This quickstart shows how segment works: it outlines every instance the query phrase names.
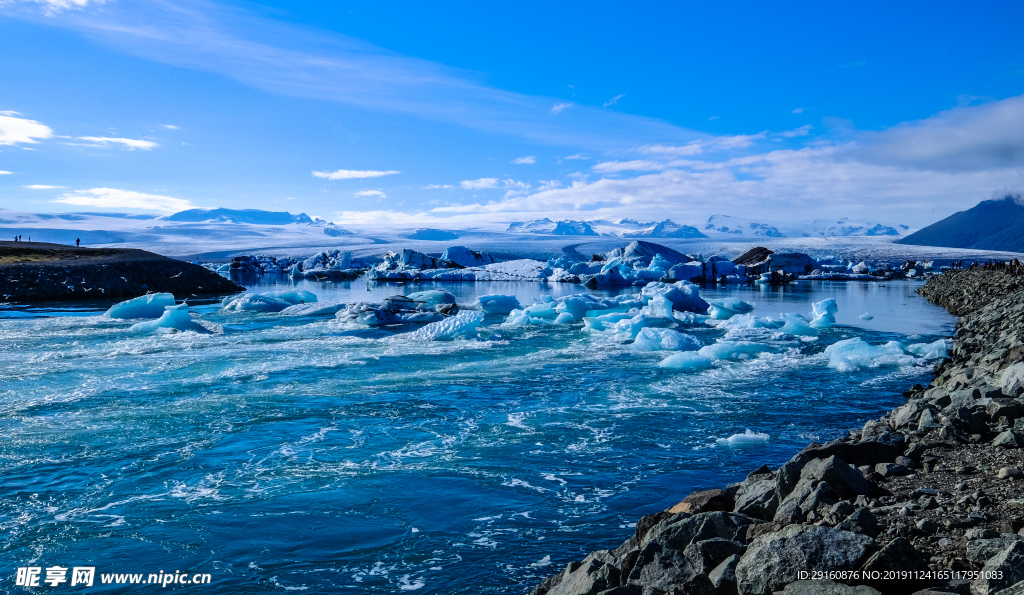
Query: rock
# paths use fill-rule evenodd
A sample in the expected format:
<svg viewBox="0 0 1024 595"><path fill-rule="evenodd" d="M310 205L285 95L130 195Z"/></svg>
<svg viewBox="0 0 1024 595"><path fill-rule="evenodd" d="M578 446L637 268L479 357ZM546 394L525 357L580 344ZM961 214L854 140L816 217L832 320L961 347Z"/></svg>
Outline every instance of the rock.
<svg viewBox="0 0 1024 595"><path fill-rule="evenodd" d="M856 570L875 545L871 537L819 526L790 525L778 532L761 536L750 544L736 567L736 573L738 592L743 595L762 595L767 594L797 580L801 571L813 571Z"/></svg>
<svg viewBox="0 0 1024 595"><path fill-rule="evenodd" d="M618 568L596 559L592 559L562 577L562 580L548 591L546 595L593 595L619 585L620 575Z"/></svg>
<svg viewBox="0 0 1024 595"><path fill-rule="evenodd" d="M748 527L760 522L743 515L723 512L699 513L682 519L673 517L665 520L650 529L641 542L642 548L651 542L658 542L664 547L682 551L693 542L717 538L745 543Z"/></svg>
<svg viewBox="0 0 1024 595"><path fill-rule="evenodd" d="M895 460L895 464L902 466L908 469L913 469L915 465L914 461L910 458L905 456L898 456Z"/></svg>
<svg viewBox="0 0 1024 595"><path fill-rule="evenodd" d="M1019 435L1014 430L1005 430L996 436L992 443L992 446L1006 448L1020 448L1024 443Z"/></svg>
<svg viewBox="0 0 1024 595"><path fill-rule="evenodd" d="M697 574L682 551L672 548L668 548L656 541L652 541L642 548L632 569L627 579L628 583L665 590L694 578Z"/></svg>
<svg viewBox="0 0 1024 595"><path fill-rule="evenodd" d="M1011 467L1007 466L1000 469L997 474L997 478L1002 479L1021 479L1024 475L1021 470L1016 467Z"/></svg>
<svg viewBox="0 0 1024 595"><path fill-rule="evenodd" d="M775 592L775 595L882 595L875 589L864 585L856 586L852 586L828 580L804 580L795 582L788 584L784 589Z"/></svg>
<svg viewBox="0 0 1024 595"><path fill-rule="evenodd" d="M773 518L774 521L783 525L803 521L807 512L802 505L809 498L820 488L825 489L831 489L826 482L816 481L808 479L802 479L779 505ZM826 484L823 486L819 484Z"/></svg>
<svg viewBox="0 0 1024 595"><path fill-rule="evenodd" d="M866 507L862 507L857 509L835 527L837 529L873 537L877 534L878 522L874 514Z"/></svg>
<svg viewBox="0 0 1024 595"><path fill-rule="evenodd" d="M998 592L1024 580L1024 543L1017 541L1005 547L986 562L982 570L982 576L971 582L971 595L986 595Z"/></svg>
<svg viewBox="0 0 1024 595"><path fill-rule="evenodd" d="M892 444L874 441L862 442L851 444L838 439L825 445L808 447L800 452L810 459L824 459L835 456L853 465L873 465L883 462L891 462L902 453L902 449Z"/></svg>
<svg viewBox="0 0 1024 595"><path fill-rule="evenodd" d="M918 429L920 431L927 431L941 427L939 423L935 419L931 410L926 409L921 415L919 420Z"/></svg>
<svg viewBox="0 0 1024 595"><path fill-rule="evenodd" d="M643 516L638 521L636 526L634 535L638 545L643 542L644 538L650 529L666 519L672 517L685 518L691 515L686 513L678 514L669 513L668 511L662 511L651 515Z"/></svg>
<svg viewBox="0 0 1024 595"><path fill-rule="evenodd" d="M735 504L732 498L724 491L719 489L712 489L692 493L677 504L667 510L673 514L681 512L690 513L721 511L729 512L733 510Z"/></svg>
<svg viewBox="0 0 1024 595"><path fill-rule="evenodd" d="M866 581L868 584L881 591L887 595L909 593L915 590L931 586L934 582L925 580L895 579L893 574L886 576L886 572L892 573L929 571L927 559L912 546L910 542L900 536L892 541L870 557L860 569L865 572L880 573L884 577L877 580Z"/></svg>
<svg viewBox="0 0 1024 595"><path fill-rule="evenodd" d="M801 472L801 480L808 479L826 481L841 498L851 500L860 495L868 495L871 491L871 486L860 473L852 468L840 458L833 456L826 459L813 460L807 463Z"/></svg>
<svg viewBox="0 0 1024 595"><path fill-rule="evenodd" d="M805 465L810 460L809 456L801 452L796 455L780 467L776 473L776 485L779 498L781 500L785 499L795 487L801 478L801 472Z"/></svg>
<svg viewBox="0 0 1024 595"><path fill-rule="evenodd" d="M941 528L939 524L929 519L925 518L926 519L920 519L915 525L918 530L923 532L927 534L933 534L939 531L940 527Z"/></svg>
<svg viewBox="0 0 1024 595"><path fill-rule="evenodd" d="M1020 542L1024 542L1024 536L1006 534L996 538L986 539L980 539L968 542L966 549L966 559L976 565L982 565L1002 550L1015 543Z"/></svg>
<svg viewBox="0 0 1024 595"><path fill-rule="evenodd" d="M723 561L707 575L717 590L719 595L739 595L736 584L735 569L741 557L739 554L730 556Z"/></svg>
<svg viewBox="0 0 1024 595"><path fill-rule="evenodd" d="M706 540L692 542L683 552L696 572L702 574L708 574L725 560L734 555L742 555L746 548L742 543L719 538L714 538Z"/></svg>
<svg viewBox="0 0 1024 595"><path fill-rule="evenodd" d="M902 465L894 463L880 463L875 466L874 471L882 477L888 477L906 475L910 473L910 470L906 467Z"/></svg>
<svg viewBox="0 0 1024 595"><path fill-rule="evenodd" d="M1024 390L1024 362L1020 362L1012 365L1003 370L999 378L999 386L1004 394L1011 397L1019 397Z"/></svg>
<svg viewBox="0 0 1024 595"><path fill-rule="evenodd" d="M735 501L734 512L763 520L772 520L778 508L779 500L774 476L759 475L749 478L741 483L735 495Z"/></svg>

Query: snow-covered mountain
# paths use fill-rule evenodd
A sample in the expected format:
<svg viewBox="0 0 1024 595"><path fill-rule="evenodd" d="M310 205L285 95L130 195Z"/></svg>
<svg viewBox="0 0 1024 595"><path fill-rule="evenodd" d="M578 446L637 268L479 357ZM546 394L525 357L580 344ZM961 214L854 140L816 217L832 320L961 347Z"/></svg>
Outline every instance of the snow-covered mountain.
<svg viewBox="0 0 1024 595"><path fill-rule="evenodd" d="M295 223L313 223L312 219L304 213L296 215L286 212L275 212L252 209L245 209L241 210L219 208L215 209L190 209L166 216L164 220L178 222L223 222L274 225L283 225Z"/></svg>
<svg viewBox="0 0 1024 595"><path fill-rule="evenodd" d="M706 238L708 236L700 232L697 228L690 226L677 224L668 219L656 224L631 232L624 233L622 237L639 238Z"/></svg>
<svg viewBox="0 0 1024 595"><path fill-rule="evenodd" d="M900 240L901 244L1024 252L1024 205L1018 196L1007 196L1001 199L983 201L971 209L959 212L924 228Z"/></svg>
<svg viewBox="0 0 1024 595"><path fill-rule="evenodd" d="M702 230L711 237L755 238L760 237L772 238L799 237L901 236L909 231L909 227L903 225L897 226L890 226L875 222L867 222L852 220L847 218L835 219L819 219L811 221L794 221L790 222L748 219L727 215L716 214L710 217Z"/></svg>
<svg viewBox="0 0 1024 595"><path fill-rule="evenodd" d="M544 218L525 222L514 222L510 223L506 232L542 234L556 235L595 236L599 235L591 226L588 222L576 220L567 220L555 222L548 218Z"/></svg>

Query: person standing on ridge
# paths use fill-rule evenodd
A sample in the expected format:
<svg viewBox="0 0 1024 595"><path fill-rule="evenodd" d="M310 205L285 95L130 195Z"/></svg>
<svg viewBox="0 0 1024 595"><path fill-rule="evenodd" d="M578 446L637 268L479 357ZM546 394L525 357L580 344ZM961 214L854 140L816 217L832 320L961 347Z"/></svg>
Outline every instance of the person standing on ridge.
<svg viewBox="0 0 1024 595"><path fill-rule="evenodd" d="M80 238L76 238L76 247L80 246Z"/></svg>

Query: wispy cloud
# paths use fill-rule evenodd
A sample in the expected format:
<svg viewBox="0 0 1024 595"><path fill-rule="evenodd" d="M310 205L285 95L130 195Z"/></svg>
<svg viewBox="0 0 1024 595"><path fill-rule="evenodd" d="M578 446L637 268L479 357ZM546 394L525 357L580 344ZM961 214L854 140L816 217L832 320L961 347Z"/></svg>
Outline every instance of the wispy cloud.
<svg viewBox="0 0 1024 595"><path fill-rule="evenodd" d="M44 10L51 15L65 10L74 9L81 9L90 4L102 4L106 0L32 0L35 2L44 5Z"/></svg>
<svg viewBox="0 0 1024 595"><path fill-rule="evenodd" d="M23 186L24 188L41 190L46 189L58 189L65 188L64 186L44 185L37 184L35 185L27 185Z"/></svg>
<svg viewBox="0 0 1024 595"><path fill-rule="evenodd" d="M796 114L802 114L805 110L806 112L806 108L800 107L796 108L794 108L791 113Z"/></svg>
<svg viewBox="0 0 1024 595"><path fill-rule="evenodd" d="M461 188L468 190L485 189L498 188L498 178L480 178L475 180L464 180L460 182Z"/></svg>
<svg viewBox="0 0 1024 595"><path fill-rule="evenodd" d="M449 185L429 184L422 187L428 189L454 189L454 185Z"/></svg>
<svg viewBox="0 0 1024 595"><path fill-rule="evenodd" d="M805 125L793 130L782 132L778 135L785 138L789 138L807 136L814 127L810 125Z"/></svg>
<svg viewBox="0 0 1024 595"><path fill-rule="evenodd" d="M0 170L0 175L10 175L13 173L9 171Z"/></svg>
<svg viewBox="0 0 1024 595"><path fill-rule="evenodd" d="M607 107L615 105L619 102L619 100L626 96L624 94L620 94L613 97L607 101L603 103L603 107Z"/></svg>
<svg viewBox="0 0 1024 595"><path fill-rule="evenodd" d="M313 171L312 175L318 178L331 180L375 178L384 176L400 174L400 171L351 170L340 169L332 172L322 171Z"/></svg>
<svg viewBox="0 0 1024 595"><path fill-rule="evenodd" d="M97 144L101 146L120 145L129 150L141 149L142 150L149 150L158 146L158 143L143 140L123 138L86 136L84 137L76 137L80 140L83 140Z"/></svg>
<svg viewBox="0 0 1024 595"><path fill-rule="evenodd" d="M168 129L174 130L178 130L181 128L178 126L169 124L165 124L161 127Z"/></svg>
<svg viewBox="0 0 1024 595"><path fill-rule="evenodd" d="M532 156L526 156L517 158L511 161L512 164L536 164L536 157L531 155Z"/></svg>
<svg viewBox="0 0 1024 595"><path fill-rule="evenodd" d="M352 193L354 197L369 197L386 198L386 194L382 191L378 190L363 190Z"/></svg>
<svg viewBox="0 0 1024 595"><path fill-rule="evenodd" d="M576 104L573 102L556 102L550 109L550 113L555 115L559 114L563 111L574 106Z"/></svg>
<svg viewBox="0 0 1024 595"><path fill-rule="evenodd" d="M587 160L591 158L578 153L576 154L575 154L564 157L564 159L571 160Z"/></svg>
<svg viewBox="0 0 1024 595"><path fill-rule="evenodd" d="M53 137L53 131L49 127L34 120L15 117L19 113L10 111L0 112L0 145L12 145L20 143L38 143L40 139L47 139Z"/></svg>
<svg viewBox="0 0 1024 595"><path fill-rule="evenodd" d="M110 208L133 209L172 213L195 207L188 200L171 197L110 188L96 188L87 190L79 190L62 195L50 202L81 206L101 208Z"/></svg>

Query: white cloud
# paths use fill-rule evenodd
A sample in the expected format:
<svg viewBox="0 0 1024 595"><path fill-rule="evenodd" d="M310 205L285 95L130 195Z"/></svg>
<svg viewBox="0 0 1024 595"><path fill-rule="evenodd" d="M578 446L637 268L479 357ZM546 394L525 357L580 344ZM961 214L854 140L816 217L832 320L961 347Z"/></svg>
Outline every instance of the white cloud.
<svg viewBox="0 0 1024 595"><path fill-rule="evenodd" d="M80 190L64 194L50 202L81 206L104 208L116 208L145 210L172 213L195 207L188 200L165 196L108 188L96 188L87 190Z"/></svg>
<svg viewBox="0 0 1024 595"><path fill-rule="evenodd" d="M464 180L460 182L461 188L466 190L485 189L498 188L498 178L480 178L475 180Z"/></svg>
<svg viewBox="0 0 1024 595"><path fill-rule="evenodd" d="M805 125L793 130L781 132L779 136L787 138L799 137L808 135L813 126L809 125Z"/></svg>
<svg viewBox="0 0 1024 595"><path fill-rule="evenodd" d="M70 9L81 9L85 7L89 4L102 4L106 0L33 0L36 2L44 5L46 12L51 14Z"/></svg>
<svg viewBox="0 0 1024 595"><path fill-rule="evenodd" d="M640 153L651 154L663 154L680 156L687 155L694 155L702 153L706 145L704 142L693 142L686 145L678 146L660 145L660 144L644 146L640 148Z"/></svg>
<svg viewBox="0 0 1024 595"><path fill-rule="evenodd" d="M312 175L318 178L331 180L372 178L399 174L399 171L351 170L340 169L332 172L318 171L313 171Z"/></svg>
<svg viewBox="0 0 1024 595"><path fill-rule="evenodd" d="M550 108L550 113L556 115L560 113L566 109L573 107L575 105L574 102L557 102Z"/></svg>
<svg viewBox="0 0 1024 595"><path fill-rule="evenodd" d="M538 188L538 192L541 192L561 187L562 185L559 180L555 180L545 181L541 180Z"/></svg>
<svg viewBox="0 0 1024 595"><path fill-rule="evenodd" d="M526 156L517 158L511 161L512 164L536 164L536 157L531 155L532 156Z"/></svg>
<svg viewBox="0 0 1024 595"><path fill-rule="evenodd" d="M626 96L624 94L620 94L615 96L602 104L605 108L617 104L619 100Z"/></svg>
<svg viewBox="0 0 1024 595"><path fill-rule="evenodd" d="M423 188L428 189L454 189L454 186L445 184L445 185L434 184L430 184L430 185L423 186Z"/></svg>
<svg viewBox="0 0 1024 595"><path fill-rule="evenodd" d="M13 173L9 171L4 171L0 170L0 175L10 175Z"/></svg>
<svg viewBox="0 0 1024 595"><path fill-rule="evenodd" d="M382 191L378 190L363 190L352 193L354 197L371 197L386 198L386 194Z"/></svg>
<svg viewBox="0 0 1024 595"><path fill-rule="evenodd" d="M0 113L0 135L0 145L11 145L21 143L38 143L38 139L46 139L53 137L53 131L47 126L36 121L13 116L18 112L6 111Z"/></svg>
<svg viewBox="0 0 1024 595"><path fill-rule="evenodd" d="M178 126L169 124L165 124L161 127L168 129L174 130L178 130L181 128Z"/></svg>
<svg viewBox="0 0 1024 595"><path fill-rule="evenodd" d="M799 108L794 108L791 113L796 114L802 114L805 110L806 112L806 108L798 107Z"/></svg>
<svg viewBox="0 0 1024 595"><path fill-rule="evenodd" d="M22 187L29 189L57 189L64 188L64 186L42 185L27 185Z"/></svg>
<svg viewBox="0 0 1024 595"><path fill-rule="evenodd" d="M564 159L571 160L585 160L590 159L590 157L582 155L583 154L575 154L564 157Z"/></svg>
<svg viewBox="0 0 1024 595"><path fill-rule="evenodd" d="M141 149L147 151L160 145L154 142L134 139L107 137L100 137L86 136L77 138L83 140L98 144L102 146L108 146L112 144L122 145L129 150Z"/></svg>

